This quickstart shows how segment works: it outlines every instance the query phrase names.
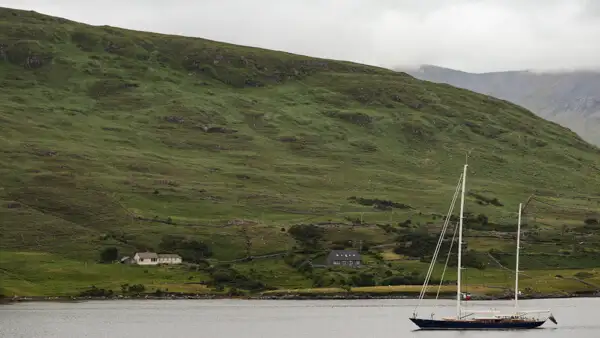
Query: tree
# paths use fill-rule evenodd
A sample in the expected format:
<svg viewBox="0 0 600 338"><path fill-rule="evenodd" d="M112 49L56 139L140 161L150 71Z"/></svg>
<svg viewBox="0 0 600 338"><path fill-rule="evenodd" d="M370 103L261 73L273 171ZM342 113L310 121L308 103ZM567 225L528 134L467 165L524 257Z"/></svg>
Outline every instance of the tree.
<svg viewBox="0 0 600 338"><path fill-rule="evenodd" d="M126 294L138 294L143 293L146 289L144 285L142 284L135 284L131 285L127 283L121 285L121 293L125 295Z"/></svg>
<svg viewBox="0 0 600 338"><path fill-rule="evenodd" d="M182 236L174 235L164 235L159 245L160 249L166 252L179 253L184 260L198 263L211 256L212 256L212 251L208 245L201 241L195 240L190 240Z"/></svg>
<svg viewBox="0 0 600 338"><path fill-rule="evenodd" d="M437 238L430 235L425 231L418 229L418 230L407 233L398 237L396 241L400 244L394 249L394 253L415 257L426 257L433 254L437 245Z"/></svg>
<svg viewBox="0 0 600 338"><path fill-rule="evenodd" d="M132 293L138 294L144 292L146 289L144 285L142 284L133 284L135 285L130 285L128 289L129 292Z"/></svg>
<svg viewBox="0 0 600 338"><path fill-rule="evenodd" d="M485 261L480 253L474 250L464 250L462 257L462 267L469 267L481 270L485 269L487 265ZM448 265L455 268L458 264L457 257L456 253L450 257Z"/></svg>
<svg viewBox="0 0 600 338"><path fill-rule="evenodd" d="M357 275L353 275L351 280L353 285L359 287L371 286L375 286L376 284L374 275L371 273L362 272Z"/></svg>
<svg viewBox="0 0 600 338"><path fill-rule="evenodd" d="M307 248L314 249L319 247L320 242L323 238L325 233L323 228L310 224L308 225L295 225L290 228L288 232L298 243Z"/></svg>
<svg viewBox="0 0 600 338"><path fill-rule="evenodd" d="M181 242L185 241L185 239L183 236L173 235L164 235L161 240L159 247L161 250L169 252L171 251L175 251L179 246Z"/></svg>
<svg viewBox="0 0 600 338"><path fill-rule="evenodd" d="M190 240L192 241L187 241L183 242L178 252L180 252L183 257L187 257L187 259L194 262L198 262L203 260L203 259L212 255L211 249L204 243L200 241L194 240Z"/></svg>
<svg viewBox="0 0 600 338"><path fill-rule="evenodd" d="M103 263L110 263L116 261L118 258L118 249L115 247L109 247L101 251L100 256L100 261Z"/></svg>

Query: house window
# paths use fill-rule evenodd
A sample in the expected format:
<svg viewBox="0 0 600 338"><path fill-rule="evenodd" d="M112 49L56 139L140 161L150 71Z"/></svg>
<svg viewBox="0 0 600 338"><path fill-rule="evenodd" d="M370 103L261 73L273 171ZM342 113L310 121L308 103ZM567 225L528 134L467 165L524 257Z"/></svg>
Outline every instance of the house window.
<svg viewBox="0 0 600 338"><path fill-rule="evenodd" d="M152 258L151 260L152 262L156 262L158 260L156 258Z"/></svg>

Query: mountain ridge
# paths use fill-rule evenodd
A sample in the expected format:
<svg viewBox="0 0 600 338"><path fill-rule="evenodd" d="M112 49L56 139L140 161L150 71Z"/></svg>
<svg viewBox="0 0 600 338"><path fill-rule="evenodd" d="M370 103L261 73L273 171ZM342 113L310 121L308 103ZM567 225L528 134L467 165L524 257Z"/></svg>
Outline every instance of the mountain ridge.
<svg viewBox="0 0 600 338"><path fill-rule="evenodd" d="M424 65L416 69L404 70L410 74L420 79L429 81L446 83L510 101L525 107L531 110L540 116L565 126L575 131L587 141L596 145L600 145L600 112L600 71L596 70L533 71L529 70L479 73L471 73L430 65Z"/></svg>

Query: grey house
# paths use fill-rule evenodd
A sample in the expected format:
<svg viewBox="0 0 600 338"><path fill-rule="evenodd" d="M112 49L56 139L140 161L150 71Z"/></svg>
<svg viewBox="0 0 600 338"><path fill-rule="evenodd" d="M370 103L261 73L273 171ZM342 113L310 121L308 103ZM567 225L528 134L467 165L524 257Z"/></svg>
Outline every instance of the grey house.
<svg viewBox="0 0 600 338"><path fill-rule="evenodd" d="M326 262L328 266L344 266L353 267L357 268L361 266L361 254L354 250L332 250L327 257Z"/></svg>

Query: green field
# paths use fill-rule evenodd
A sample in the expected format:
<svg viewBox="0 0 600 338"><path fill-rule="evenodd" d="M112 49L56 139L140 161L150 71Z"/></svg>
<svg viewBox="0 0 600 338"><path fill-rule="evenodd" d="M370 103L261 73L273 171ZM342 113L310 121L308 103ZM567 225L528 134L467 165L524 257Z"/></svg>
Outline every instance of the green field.
<svg viewBox="0 0 600 338"><path fill-rule="evenodd" d="M379 250L367 248L379 244L397 244L398 237L409 232L436 232L446 212L467 153L469 165L467 212L488 217L490 224L471 224L467 231L469 247L484 257L494 248L501 265L512 265L517 205L533 194L537 196L527 207L523 259L525 269L539 271L600 268L600 225L584 221L600 219L600 149L582 141L575 133L511 103L446 85L420 81L404 73L352 63L320 59L193 38L86 25L33 12L0 8L0 260L0 293L26 295L75 294L92 285L115 288L124 283L142 283L154 289L170 283L170 290L191 290L187 280L210 282L209 291L218 275L236 273L244 279L240 290L257 281L272 289L302 289L327 282L338 288L353 273L330 271L301 272L281 258L222 266L223 262L272 253L293 251L302 259L325 254L330 247L363 241L364 253L378 284L413 261L384 261L375 258ZM186 267L149 269L98 263L101 250L116 246L121 256L144 250L162 250L161 241L169 234L210 248L201 270ZM307 254L286 230L297 224L316 224L324 230L319 246ZM395 202L393 207L374 207L369 198ZM487 271L506 271L487 261ZM565 285L552 279L557 288Z"/></svg>
<svg viewBox="0 0 600 338"><path fill-rule="evenodd" d="M196 271L189 271L180 267L159 267L147 268L136 266L128 266L117 264L98 264L66 259L51 254L37 253L20 253L0 252L0 261L3 271L2 289L5 295L31 295L36 296L45 295L60 296L73 295L85 290L94 285L98 287L107 288L117 291L124 284L144 284L148 291L154 291L158 289L174 292L203 293L210 291L203 285L197 284L205 280L209 277Z"/></svg>

